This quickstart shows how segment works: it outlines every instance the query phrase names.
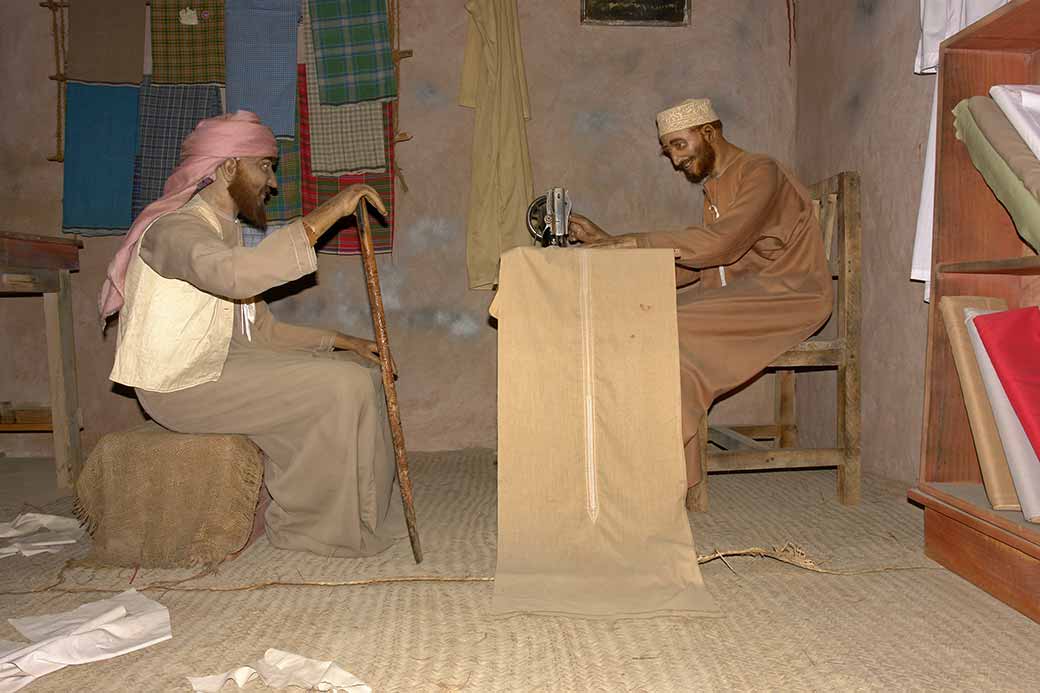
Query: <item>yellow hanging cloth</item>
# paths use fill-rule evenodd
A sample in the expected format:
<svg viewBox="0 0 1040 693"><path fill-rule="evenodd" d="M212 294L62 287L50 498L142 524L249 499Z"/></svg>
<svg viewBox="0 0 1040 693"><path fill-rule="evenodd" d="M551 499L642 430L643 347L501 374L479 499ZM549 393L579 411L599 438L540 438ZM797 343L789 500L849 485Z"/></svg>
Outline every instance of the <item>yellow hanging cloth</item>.
<svg viewBox="0 0 1040 693"><path fill-rule="evenodd" d="M470 18L459 100L460 105L476 109L473 143L471 191L467 224L467 266L470 289L493 289L497 281L499 258L502 253L511 248L532 243L526 227L526 208L533 195L532 177L525 122L530 116L527 85L520 39L516 0L469 0L465 5Z"/></svg>

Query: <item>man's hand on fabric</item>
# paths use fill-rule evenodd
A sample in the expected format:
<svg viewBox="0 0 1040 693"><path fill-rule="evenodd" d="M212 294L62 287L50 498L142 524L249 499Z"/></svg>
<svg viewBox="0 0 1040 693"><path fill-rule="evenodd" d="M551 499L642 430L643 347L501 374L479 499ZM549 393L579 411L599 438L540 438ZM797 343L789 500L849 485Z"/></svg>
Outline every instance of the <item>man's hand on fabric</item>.
<svg viewBox="0 0 1040 693"><path fill-rule="evenodd" d="M610 237L602 240L593 241L584 243L582 247L596 249L609 249L638 248L637 240L629 235Z"/></svg>
<svg viewBox="0 0 1040 693"><path fill-rule="evenodd" d="M571 213L568 229L570 240L588 244L599 242L608 241L612 237L601 228L586 217L580 214Z"/></svg>
<svg viewBox="0 0 1040 693"><path fill-rule="evenodd" d="M378 345L374 341L347 335L341 333L336 336L334 344L335 349L353 352L377 365L381 365L379 354ZM391 365L395 379L397 375L397 368L391 356Z"/></svg>

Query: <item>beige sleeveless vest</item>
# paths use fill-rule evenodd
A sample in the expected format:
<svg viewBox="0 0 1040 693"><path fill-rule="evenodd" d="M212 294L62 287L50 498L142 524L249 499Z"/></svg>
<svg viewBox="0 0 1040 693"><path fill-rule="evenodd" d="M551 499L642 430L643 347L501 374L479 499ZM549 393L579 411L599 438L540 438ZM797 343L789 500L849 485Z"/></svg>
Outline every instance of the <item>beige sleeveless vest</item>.
<svg viewBox="0 0 1040 693"><path fill-rule="evenodd" d="M231 301L209 294L182 280L164 278L149 267L140 257L139 246L128 267L124 288L125 303L119 314L116 356L109 380L153 392L173 392L220 378L232 336L235 304ZM216 235L223 237L219 220L201 199L196 197L176 211L197 214L212 226Z"/></svg>

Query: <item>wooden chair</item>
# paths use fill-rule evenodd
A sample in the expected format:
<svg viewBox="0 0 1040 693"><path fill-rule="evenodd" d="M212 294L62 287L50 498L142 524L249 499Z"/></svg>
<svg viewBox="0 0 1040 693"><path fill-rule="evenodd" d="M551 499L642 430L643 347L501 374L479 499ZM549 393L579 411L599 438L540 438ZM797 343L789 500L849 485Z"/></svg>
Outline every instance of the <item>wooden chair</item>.
<svg viewBox="0 0 1040 693"><path fill-rule="evenodd" d="M768 425L708 426L706 416L701 424L702 456L702 477L699 486L691 490L690 510L707 511L707 472L804 468L837 467L837 496L843 504L858 504L860 496L860 440L861 412L859 356L861 303L860 271L861 263L861 228L859 175L855 172L844 172L812 186L811 190L821 226L828 263L836 283L836 308L830 322L837 328L834 338L813 337L783 354L765 369L776 372L776 420ZM795 370L820 368L837 370L837 448L799 448L795 401ZM712 450L709 441L722 450Z"/></svg>

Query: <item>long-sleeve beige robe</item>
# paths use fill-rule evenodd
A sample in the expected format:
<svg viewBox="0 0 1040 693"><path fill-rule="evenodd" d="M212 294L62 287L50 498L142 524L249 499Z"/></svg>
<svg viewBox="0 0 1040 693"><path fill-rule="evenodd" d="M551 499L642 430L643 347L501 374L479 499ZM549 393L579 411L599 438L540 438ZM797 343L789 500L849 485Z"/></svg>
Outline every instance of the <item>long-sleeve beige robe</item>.
<svg viewBox="0 0 1040 693"><path fill-rule="evenodd" d="M459 99L460 105L475 108L470 197L467 221L467 269L470 289L492 289L497 283L500 254L514 247L530 245L530 237L525 223L527 207L533 196L532 174L525 121L530 118L527 83L520 37L517 0L469 0L465 5L470 18Z"/></svg>
<svg viewBox="0 0 1040 693"><path fill-rule="evenodd" d="M294 272L298 261L281 253L286 246L276 235L303 233L299 222L277 231L255 248L244 248L238 222L219 214L223 239L197 215L176 212L160 218L142 237L140 257L161 276L189 282L201 291L255 305L255 318L246 337L244 311L236 310L232 341L219 380L172 392L158 393L137 389L138 398L149 415L163 426L177 432L247 434L266 454L265 482L272 498L265 515L267 536L275 547L333 556L369 555L382 551L404 533L399 504L394 503L395 466L379 371L351 354L331 353L336 332L277 322L264 301L252 298L282 282L286 268Z"/></svg>
<svg viewBox="0 0 1040 693"><path fill-rule="evenodd" d="M657 231L633 236L641 247L674 248L677 253L677 285L690 287L680 290L677 300L683 413L682 418L688 482L692 487L700 480L700 456L699 423L715 399L749 381L778 356L812 335L827 321L833 307L832 286L819 227L808 191L782 166L770 157L739 151L723 171L705 181L705 224L676 231Z"/></svg>

